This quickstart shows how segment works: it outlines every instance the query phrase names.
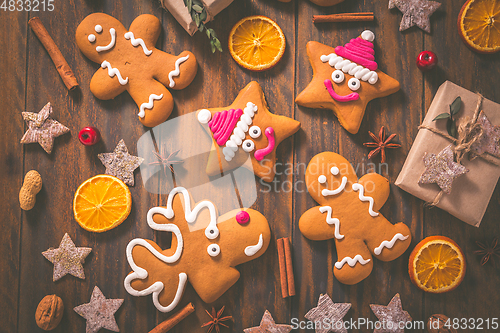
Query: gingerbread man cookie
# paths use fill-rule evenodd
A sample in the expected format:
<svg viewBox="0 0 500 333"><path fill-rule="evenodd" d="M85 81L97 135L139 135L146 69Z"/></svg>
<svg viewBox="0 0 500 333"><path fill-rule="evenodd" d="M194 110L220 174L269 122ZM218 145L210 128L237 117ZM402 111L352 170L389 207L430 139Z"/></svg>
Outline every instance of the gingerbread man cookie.
<svg viewBox="0 0 500 333"><path fill-rule="evenodd" d="M338 260L334 265L334 274L341 283L352 285L364 280L371 272L373 267L372 254L378 259L385 261L394 260L404 253L411 243L411 234L409 228L403 223L392 224L382 215L378 211L385 203L389 195L390 189L388 180L380 175L372 173L363 176L359 180L351 164L341 155L331 152L325 152L317 155L312 158L306 170L305 179L308 191L313 198L320 206L313 207L304 213L299 220L299 228L304 236L312 240L325 240L335 238Z"/></svg>
<svg viewBox="0 0 500 333"><path fill-rule="evenodd" d="M212 303L217 299L239 279L240 272L233 267L259 257L266 251L270 241L271 234L267 220L263 215L252 209L235 210L218 217L214 203L204 200L194 205L186 188L176 187L170 193L167 200L167 207L155 207L149 210L146 220L152 229L173 233L171 248L163 250L153 241L138 238L131 241L126 248L127 259L133 271L124 280L125 289L133 296L145 296L153 293L153 303L159 311L170 312L178 305L188 280L205 303Z"/></svg>
<svg viewBox="0 0 500 333"><path fill-rule="evenodd" d="M375 98L384 97L398 91L400 86L398 81L378 70L378 65L375 61L373 43L375 36L372 31L366 30L359 37L352 39L344 46L331 47L317 42L311 41L307 43L307 52L313 71L313 79L305 89L296 98L295 102L300 105L311 108L325 108L330 109L334 112L340 123L348 132L354 134L358 132L368 102Z"/></svg>
<svg viewBox="0 0 500 333"><path fill-rule="evenodd" d="M174 56L157 49L155 45L161 31L161 23L154 15L139 15L132 23L128 31L118 20L111 16L101 13L95 13L88 16L81 22L76 31L76 41L83 54L94 62L98 63L102 66L94 75L90 84L91 91L98 98L104 100L112 99L127 90L139 108L138 116L143 125L150 127L157 126L168 118L173 109L173 97L166 87L173 89L183 89L191 83L196 75L198 66L194 55L188 51L184 51L178 56Z"/></svg>
<svg viewBox="0 0 500 333"><path fill-rule="evenodd" d="M198 120L213 139L213 146L209 158L207 168L207 175L213 176L236 168L244 164L250 154L254 173L265 181L271 182L275 175L276 149L283 140L297 132L300 127L300 122L290 118L273 114L269 110L262 90L258 82L252 81L244 88L240 92L232 104L226 107L222 107L198 110L197 115Z"/></svg>

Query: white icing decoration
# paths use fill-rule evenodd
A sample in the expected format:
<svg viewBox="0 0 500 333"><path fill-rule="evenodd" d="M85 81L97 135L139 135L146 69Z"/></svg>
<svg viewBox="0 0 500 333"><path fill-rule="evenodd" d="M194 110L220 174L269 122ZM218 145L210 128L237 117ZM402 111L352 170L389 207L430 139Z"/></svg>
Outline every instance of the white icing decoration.
<svg viewBox="0 0 500 333"><path fill-rule="evenodd" d="M321 206L323 207L319 207L319 212L323 213L327 212L326 223L330 225L335 225L335 229L334 234L336 239L343 239L345 235L340 234L339 227L340 229L340 222L338 218L332 218L332 208L329 206Z"/></svg>
<svg viewBox="0 0 500 333"><path fill-rule="evenodd" d="M381 242L381 243L378 247L374 249L374 254L376 255L380 255L384 247L385 248L392 248L397 240L403 240L401 241L408 239L409 236L404 236L400 233L396 233L390 241L385 240Z"/></svg>
<svg viewBox="0 0 500 333"><path fill-rule="evenodd" d="M364 265L369 262L370 262L371 259L363 259L361 255L358 254L353 258L347 256L340 261L335 263L335 267L340 270L344 265L346 262L350 267L354 267L358 262L363 265Z"/></svg>
<svg viewBox="0 0 500 333"><path fill-rule="evenodd" d="M95 43L96 37L94 34L90 34L89 36L88 34L88 38L89 42L93 43L94 41Z"/></svg>
<svg viewBox="0 0 500 333"><path fill-rule="evenodd" d="M340 172L338 167L335 166L331 168L330 171L332 175L338 175L339 173Z"/></svg>
<svg viewBox="0 0 500 333"><path fill-rule="evenodd" d="M138 114L139 117L142 118L145 116L145 109L152 109L154 105L154 101L162 99L163 95L163 94L160 95L152 94L149 97L149 101L146 103L142 103L140 107L140 111Z"/></svg>
<svg viewBox="0 0 500 333"><path fill-rule="evenodd" d="M205 231L205 236L209 239L214 239L218 237L219 231L216 225L217 224L217 220L215 207L213 203L207 200L200 201L194 208L191 212L191 205L190 196L187 190L183 187L176 187L170 191L167 201L167 207L164 215L169 219L174 218L174 212L172 208L172 204L174 196L178 193L182 194L184 198L184 206L185 218L188 223L193 223L196 219L198 214L201 209L206 208L210 211L210 222Z"/></svg>
<svg viewBox="0 0 500 333"><path fill-rule="evenodd" d="M367 82L373 85L378 81L378 74L374 71L372 71L346 59L344 59L334 53L327 55L321 55L320 58L322 62L328 62L331 66L348 74L353 75L357 78Z"/></svg>
<svg viewBox="0 0 500 333"><path fill-rule="evenodd" d="M359 189L359 200L367 202L366 201L370 202L369 203L369 214L373 217L375 217L379 215L379 213L374 211L373 212L374 200L373 198L368 196L364 196L364 189L363 185L359 184L360 183L356 183L352 185L352 189L355 191L358 191Z"/></svg>
<svg viewBox="0 0 500 333"><path fill-rule="evenodd" d="M106 51L114 47L116 40L116 32L114 28L110 28L109 33L110 31L111 39L111 40L109 44L105 46L97 46L96 49L97 52Z"/></svg>
<svg viewBox="0 0 500 333"><path fill-rule="evenodd" d="M98 25L95 26L95 30L97 33L101 33L103 30L102 26L98 24Z"/></svg>
<svg viewBox="0 0 500 333"><path fill-rule="evenodd" d="M111 78L115 76L116 75L120 84L122 85L126 85L128 82L128 78L127 76L124 80L122 77L120 72L117 68L113 68L109 62L105 60L105 61L102 62L101 67L102 69L107 68L108 70L108 74Z"/></svg>
<svg viewBox="0 0 500 333"><path fill-rule="evenodd" d="M249 127L252 123L252 119L258 109L256 105L251 102L247 102L246 106L243 111L243 113L235 127L232 134L229 139L226 143L226 147L223 148L223 154L226 161L230 162L234 157L235 153L238 149L238 146L242 145L245 138L246 134L249 130ZM250 151L254 150L253 149L249 150Z"/></svg>
<svg viewBox="0 0 500 333"><path fill-rule="evenodd" d="M125 39L130 40L132 45L135 47L139 46L139 44L142 48L144 53L148 56L153 52L152 50L148 50L145 43L143 39L139 38L135 38L133 32L128 32L124 34Z"/></svg>
<svg viewBox="0 0 500 333"><path fill-rule="evenodd" d="M361 38L368 41L373 42L375 38L375 36L373 32L369 30L366 30L361 33Z"/></svg>
<svg viewBox="0 0 500 333"><path fill-rule="evenodd" d="M206 109L203 109L199 111L198 116L198 121L203 124L207 124L211 119L211 113L210 111Z"/></svg>
<svg viewBox="0 0 500 333"><path fill-rule="evenodd" d="M180 75L180 64L181 64L190 58L188 54L187 56L177 59L175 63L175 69L169 72L168 76L169 80L169 87L171 88L175 87L175 83L173 79L174 76L177 76L176 77Z"/></svg>
<svg viewBox="0 0 500 333"><path fill-rule="evenodd" d="M320 175L318 178L318 182L322 184L326 183L327 179L325 175Z"/></svg>
<svg viewBox="0 0 500 333"><path fill-rule="evenodd" d="M321 193L322 193L322 195L326 197L327 196L334 195L338 194L343 191L347 183L347 177L343 176L342 179L341 185L336 189L334 190L323 189Z"/></svg>
<svg viewBox="0 0 500 333"><path fill-rule="evenodd" d="M220 248L218 244L210 244L207 248L207 250L208 254L212 257L216 257L217 256L220 254ZM215 252L214 250L215 248Z"/></svg>
<svg viewBox="0 0 500 333"><path fill-rule="evenodd" d="M244 251L246 255L250 257L255 255L263 246L263 236L264 235L260 234L258 243L255 245L251 246L247 246Z"/></svg>

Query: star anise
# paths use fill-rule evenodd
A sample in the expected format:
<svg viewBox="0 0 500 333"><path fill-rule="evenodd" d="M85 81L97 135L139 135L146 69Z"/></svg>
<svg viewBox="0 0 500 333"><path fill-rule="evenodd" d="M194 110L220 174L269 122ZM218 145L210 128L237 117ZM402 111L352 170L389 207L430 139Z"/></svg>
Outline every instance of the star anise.
<svg viewBox="0 0 500 333"><path fill-rule="evenodd" d="M214 329L215 328L216 333L220 333L220 330L219 325L229 328L230 327L225 324L221 322L231 320L233 320L233 316L229 316L221 317L223 312L225 308L225 306L224 306L216 313L214 306L213 308L212 306L212 314L207 310L205 310L206 312L212 320L202 325L201 327L205 327L209 326L207 333L211 333Z"/></svg>
<svg viewBox="0 0 500 333"><path fill-rule="evenodd" d="M384 126L382 126L379 132L378 138L372 132L368 131L369 134L375 142L368 142L363 144L364 146L374 148L376 148L369 152L368 156L369 160L376 156L380 153L381 157L381 163L385 163L386 159L386 154L385 149L394 148L399 148L402 146L399 144L390 142L396 137L397 134L392 134L386 138L386 134Z"/></svg>
<svg viewBox="0 0 500 333"><path fill-rule="evenodd" d="M496 237L492 242L491 244L485 244L481 242L476 241L477 246L481 249L473 251L474 254L483 256L482 257L481 262L481 265L485 265L491 258L491 262L495 265L494 259L495 257L500 258L500 247L498 243L498 239Z"/></svg>
<svg viewBox="0 0 500 333"><path fill-rule="evenodd" d="M167 177L167 169L168 167L173 174L174 170L173 165L177 164L181 164L185 161L180 160L176 157L180 150L178 150L170 154L166 157L165 153L161 154L153 150L153 153L157 159L157 161L150 162L149 165L159 165L163 167L163 172L164 170L165 177Z"/></svg>

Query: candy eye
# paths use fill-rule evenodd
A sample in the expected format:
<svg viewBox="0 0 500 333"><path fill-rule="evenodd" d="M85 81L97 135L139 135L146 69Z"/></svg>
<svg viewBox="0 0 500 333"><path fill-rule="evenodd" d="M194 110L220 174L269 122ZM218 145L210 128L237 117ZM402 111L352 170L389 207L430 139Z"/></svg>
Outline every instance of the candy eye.
<svg viewBox="0 0 500 333"><path fill-rule="evenodd" d="M256 138L260 137L261 133L261 131L260 127L256 126L252 126L249 131L249 134L252 138Z"/></svg>
<svg viewBox="0 0 500 333"><path fill-rule="evenodd" d="M327 179L325 175L320 175L318 178L318 182L322 184L326 183Z"/></svg>
<svg viewBox="0 0 500 333"><path fill-rule="evenodd" d="M361 86L360 83L359 79L356 78L352 78L348 81L348 85L351 90L354 91L358 90L360 87Z"/></svg>
<svg viewBox="0 0 500 333"><path fill-rule="evenodd" d="M215 244L211 244L207 247L207 251L210 256L215 257L219 255L220 253L220 249L219 245Z"/></svg>
<svg viewBox="0 0 500 333"><path fill-rule="evenodd" d="M243 150L248 153L254 150L255 146L254 142L251 140L248 139L244 141L242 145Z"/></svg>
<svg viewBox="0 0 500 333"><path fill-rule="evenodd" d="M89 42L93 43L94 41L95 43L96 38L97 37L93 34L90 34L88 37Z"/></svg>
<svg viewBox="0 0 500 333"><path fill-rule="evenodd" d="M95 30L97 33L101 33L103 30L102 26L101 25L97 25L95 26Z"/></svg>
<svg viewBox="0 0 500 333"><path fill-rule="evenodd" d="M332 74L332 81L336 83L341 83L343 82L345 77L343 72L340 70L335 70Z"/></svg>

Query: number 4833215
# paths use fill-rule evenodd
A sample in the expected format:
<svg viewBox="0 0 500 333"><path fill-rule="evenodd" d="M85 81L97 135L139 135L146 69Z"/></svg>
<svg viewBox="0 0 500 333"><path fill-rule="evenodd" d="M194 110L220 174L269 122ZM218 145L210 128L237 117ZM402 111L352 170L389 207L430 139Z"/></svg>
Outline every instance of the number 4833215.
<svg viewBox="0 0 500 333"><path fill-rule="evenodd" d="M33 12L42 11L52 11L55 9L54 4L54 0L0 0L1 4L0 6L0 10L13 12L14 11L35 11Z"/></svg>

